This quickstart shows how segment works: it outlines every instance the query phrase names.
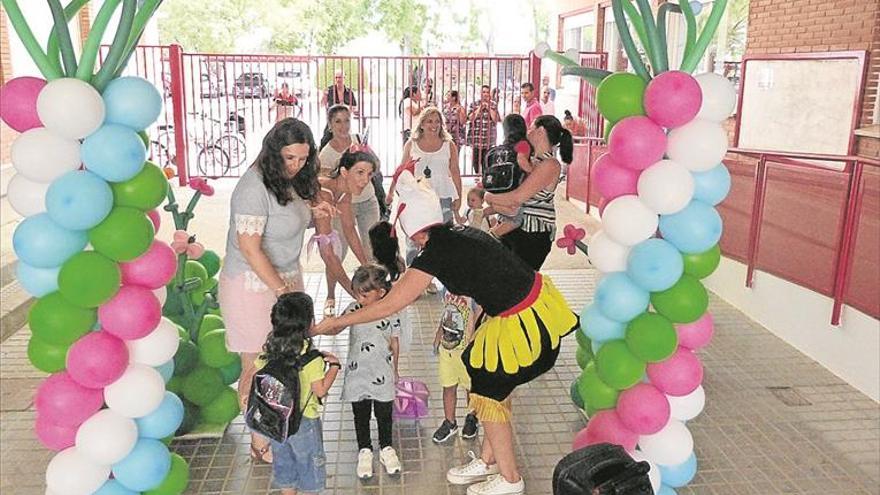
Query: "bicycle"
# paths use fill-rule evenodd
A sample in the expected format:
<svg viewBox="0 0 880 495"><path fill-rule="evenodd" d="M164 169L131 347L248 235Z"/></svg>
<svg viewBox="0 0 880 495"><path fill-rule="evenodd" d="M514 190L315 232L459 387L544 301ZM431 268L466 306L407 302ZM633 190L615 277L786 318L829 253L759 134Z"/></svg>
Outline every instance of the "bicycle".
<svg viewBox="0 0 880 495"><path fill-rule="evenodd" d="M232 169L240 167L247 160L247 149L240 117L236 112L231 112L228 121L224 123L217 119L208 116L203 112L189 112L188 114L200 118L195 120L196 125L188 126L187 133L188 142L192 143L199 149L196 158L196 167L200 175L212 177L220 177L228 175ZM171 164L176 164L176 152L174 128L173 124L159 125L157 137L150 141L150 154L160 167L164 168ZM196 129L200 122L212 122L212 129ZM220 135L216 138L212 138L216 134Z"/></svg>

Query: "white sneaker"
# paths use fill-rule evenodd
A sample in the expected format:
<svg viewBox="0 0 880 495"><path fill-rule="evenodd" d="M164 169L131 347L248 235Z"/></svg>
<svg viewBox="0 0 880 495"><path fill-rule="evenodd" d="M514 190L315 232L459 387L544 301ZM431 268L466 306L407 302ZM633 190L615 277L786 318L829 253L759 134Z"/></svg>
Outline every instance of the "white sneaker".
<svg viewBox="0 0 880 495"><path fill-rule="evenodd" d="M510 483L500 474L490 476L486 481L473 484L467 488L467 495L521 495L524 491L524 482L522 478L518 481L514 483Z"/></svg>
<svg viewBox="0 0 880 495"><path fill-rule="evenodd" d="M364 448L359 451L356 472L358 478L363 479L370 479L373 475L373 454L370 449Z"/></svg>
<svg viewBox="0 0 880 495"><path fill-rule="evenodd" d="M447 473L447 479L449 483L457 485L463 485L468 484L485 479L488 475L498 474L498 468L496 464L488 465L480 458L475 455L473 451L469 451L468 454L471 459L469 463L449 469Z"/></svg>
<svg viewBox="0 0 880 495"><path fill-rule="evenodd" d="M385 466L386 471L389 475L401 473L401 464L395 450L390 445L380 450L380 463Z"/></svg>

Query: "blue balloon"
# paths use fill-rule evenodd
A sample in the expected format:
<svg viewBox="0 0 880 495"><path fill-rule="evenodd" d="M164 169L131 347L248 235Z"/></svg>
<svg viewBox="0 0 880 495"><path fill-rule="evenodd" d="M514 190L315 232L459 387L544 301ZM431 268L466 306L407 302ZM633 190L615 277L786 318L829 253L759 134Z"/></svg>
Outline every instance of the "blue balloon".
<svg viewBox="0 0 880 495"><path fill-rule="evenodd" d="M66 229L55 223L47 213L41 213L27 218L18 225L13 236L13 248L19 260L36 268L58 268L71 256L83 250L88 243L87 233L83 231Z"/></svg>
<svg viewBox="0 0 880 495"><path fill-rule="evenodd" d="M731 177L726 166L722 163L707 171L703 172L691 172L695 182L694 199L699 200L711 205L718 205L728 194L731 187Z"/></svg>
<svg viewBox="0 0 880 495"><path fill-rule="evenodd" d="M689 2L690 5L693 13L695 16L700 14L702 12L703 6L702 2L699 0L694 0Z"/></svg>
<svg viewBox="0 0 880 495"><path fill-rule="evenodd" d="M596 306L595 303L585 307L581 314L581 331L594 342L604 342L610 340L625 338L626 325L620 322L612 320L603 315Z"/></svg>
<svg viewBox="0 0 880 495"><path fill-rule="evenodd" d="M684 272L684 265L682 256L676 247L662 239L653 238L644 241L633 247L628 255L627 266L627 275L640 287L651 292L663 291L673 286Z"/></svg>
<svg viewBox="0 0 880 495"><path fill-rule="evenodd" d="M137 131L145 129L155 122L161 112L162 106L162 98L156 87L143 78L130 76L118 78L109 83L102 95L105 106L105 122L123 125Z"/></svg>
<svg viewBox="0 0 880 495"><path fill-rule="evenodd" d="M16 276L19 283L30 295L38 298L50 293L58 290L58 274L61 267L47 268L37 268L29 265L19 260L16 269Z"/></svg>
<svg viewBox="0 0 880 495"><path fill-rule="evenodd" d="M135 419L140 437L145 438L162 439L174 433L179 427L182 422L184 414L184 407L180 398L172 392L166 391L164 399L156 409L148 415Z"/></svg>
<svg viewBox="0 0 880 495"><path fill-rule="evenodd" d="M624 272L614 272L605 276L598 284L595 297L596 306L605 317L618 322L625 323L631 320L646 310L650 299L649 293L637 285Z"/></svg>
<svg viewBox="0 0 880 495"><path fill-rule="evenodd" d="M87 230L99 224L109 213L113 206L114 196L111 188L107 182L92 172L78 170L69 172L54 181L49 188L46 197L46 203L47 211L51 218L62 227L73 230Z"/></svg>
<svg viewBox="0 0 880 495"><path fill-rule="evenodd" d="M146 157L146 149L144 143L135 131L131 128L115 124L106 124L85 139L81 147L81 158L87 169L109 182L123 182L132 178L142 170Z"/></svg>
<svg viewBox="0 0 880 495"><path fill-rule="evenodd" d="M693 452L688 459L679 465L672 466L658 465L660 470L662 483L674 488L680 488L685 486L691 482L695 476L697 471L697 462L695 454Z"/></svg>
<svg viewBox="0 0 880 495"><path fill-rule="evenodd" d="M664 484L661 484L661 488L657 491L656 495L677 495L676 491L670 487Z"/></svg>
<svg viewBox="0 0 880 495"><path fill-rule="evenodd" d="M172 359L165 363L154 368L159 372L163 379L166 385L173 375L174 369L174 360Z"/></svg>
<svg viewBox="0 0 880 495"><path fill-rule="evenodd" d="M131 452L123 459L112 466L113 477L126 488L139 492L150 490L159 486L171 469L171 460L168 448L158 440L147 438L141 438L137 442Z"/></svg>
<svg viewBox="0 0 880 495"><path fill-rule="evenodd" d="M130 490L115 479L110 479L101 486L93 495L139 495L139 492Z"/></svg>
<svg viewBox="0 0 880 495"><path fill-rule="evenodd" d="M695 254L705 252L717 244L721 237L723 224L721 217L713 206L698 200L693 200L682 210L674 214L660 216L659 229L663 238L671 243L680 251L690 254Z"/></svg>

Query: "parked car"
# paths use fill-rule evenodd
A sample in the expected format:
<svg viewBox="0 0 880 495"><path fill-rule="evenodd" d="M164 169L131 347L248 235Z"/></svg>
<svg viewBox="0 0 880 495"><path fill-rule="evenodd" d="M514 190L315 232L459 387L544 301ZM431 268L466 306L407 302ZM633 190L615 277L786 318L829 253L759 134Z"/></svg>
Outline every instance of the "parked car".
<svg viewBox="0 0 880 495"><path fill-rule="evenodd" d="M200 77L200 95L204 98L211 98L224 96L226 93L226 88L225 81L220 77L213 75L215 74L202 73Z"/></svg>
<svg viewBox="0 0 880 495"><path fill-rule="evenodd" d="M260 72L246 72L239 75L236 80L233 87L233 96L236 98L268 98L273 92L269 82L264 74Z"/></svg>
<svg viewBox="0 0 880 495"><path fill-rule="evenodd" d="M286 82L294 95L300 98L309 98L312 87L312 82L307 73L301 68L292 68L277 72L277 87L281 87L282 84Z"/></svg>

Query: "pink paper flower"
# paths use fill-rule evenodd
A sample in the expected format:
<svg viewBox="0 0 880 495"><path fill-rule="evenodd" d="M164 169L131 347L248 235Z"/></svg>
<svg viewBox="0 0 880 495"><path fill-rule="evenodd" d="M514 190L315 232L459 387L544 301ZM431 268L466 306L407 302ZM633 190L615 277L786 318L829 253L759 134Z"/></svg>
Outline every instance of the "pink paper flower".
<svg viewBox="0 0 880 495"><path fill-rule="evenodd" d="M569 224L564 227L563 236L556 241L557 247L566 249L569 255L574 255L577 250L580 249L586 253L586 246L581 242L584 238L586 234L585 230L581 228L578 228L571 224Z"/></svg>
<svg viewBox="0 0 880 495"><path fill-rule="evenodd" d="M214 193L214 188L208 184L207 179L200 177L194 177L189 180L189 187L194 190L199 191L202 195L207 196L212 196Z"/></svg>

